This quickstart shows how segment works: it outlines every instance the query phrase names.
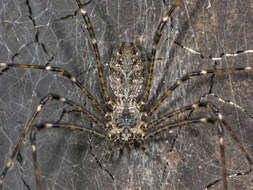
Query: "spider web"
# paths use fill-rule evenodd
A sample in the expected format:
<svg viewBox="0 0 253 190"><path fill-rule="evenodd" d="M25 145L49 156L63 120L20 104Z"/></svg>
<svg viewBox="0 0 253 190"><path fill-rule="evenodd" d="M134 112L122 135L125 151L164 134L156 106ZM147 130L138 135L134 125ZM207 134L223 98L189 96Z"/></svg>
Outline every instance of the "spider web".
<svg viewBox="0 0 253 190"><path fill-rule="evenodd" d="M202 189L217 179L221 179L221 171L217 131L210 126L199 125L186 127L172 135L164 134L146 143L148 155L138 149L129 151L126 149L120 158L117 149L111 160L107 161L103 158L109 148L106 144L88 135L66 130L44 130L37 135L38 159L42 189L58 190L109 189L148 189L191 190ZM0 62L14 62L24 64L49 65L62 67L78 78L97 100L103 103L96 71L94 54L86 31L74 0L35 1L17 0L1 0L0 5ZM253 48L253 1L232 0L223 2L216 0L184 0L174 13L172 21L166 27L158 49L151 94L151 103L158 99L175 80L190 71L218 67L235 67L252 65L253 55L245 55L225 59L217 64L208 60L204 60L176 46L172 41L177 40L184 46L201 51L205 55L217 56L224 52L231 52ZM58 94L79 103L95 114L94 110L85 96L66 79L46 71L10 69L0 73L0 163L1 170L6 163L24 127L39 103L40 99L50 93ZM124 41L138 41L145 56L150 57L152 38L159 22L170 6L171 1L143 0L127 1L93 0L87 6L88 14L93 24L104 68L105 78L109 77L107 67L114 46ZM211 90L222 98L232 100L253 114L253 102L252 73L239 73L204 77L188 82L173 93L160 108L155 116L155 119L168 111L197 102L200 98ZM36 189L29 137L27 136L23 144L19 155L6 177L4 184L4 190L20 189ZM218 106L246 149L253 159L253 139L252 119L246 114L228 105L222 104L210 98ZM63 110L70 112L71 108L51 101L40 114L34 123L57 122L74 123L92 127L91 123L78 114L72 113L62 114ZM229 174L248 170L249 166L233 141L226 132L225 138L228 169ZM253 185L253 174L242 177L237 177L229 180L230 189L251 189ZM193 113L192 117L212 115L204 110ZM222 182L213 189L223 189Z"/></svg>

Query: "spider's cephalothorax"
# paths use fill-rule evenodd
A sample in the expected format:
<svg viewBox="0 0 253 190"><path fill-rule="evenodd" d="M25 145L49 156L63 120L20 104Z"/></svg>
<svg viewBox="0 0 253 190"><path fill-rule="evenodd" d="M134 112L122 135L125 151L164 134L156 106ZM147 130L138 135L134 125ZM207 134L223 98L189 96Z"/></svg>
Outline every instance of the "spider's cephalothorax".
<svg viewBox="0 0 253 190"><path fill-rule="evenodd" d="M141 113L137 105L137 98L142 91L144 80L144 64L141 52L133 43L122 42L119 47L114 50L111 61L109 66L110 68L110 86L115 96L116 100L116 104L112 113L112 120L110 128L109 136L116 141L127 142L131 142L139 137L143 136L143 132L140 128L141 124Z"/></svg>

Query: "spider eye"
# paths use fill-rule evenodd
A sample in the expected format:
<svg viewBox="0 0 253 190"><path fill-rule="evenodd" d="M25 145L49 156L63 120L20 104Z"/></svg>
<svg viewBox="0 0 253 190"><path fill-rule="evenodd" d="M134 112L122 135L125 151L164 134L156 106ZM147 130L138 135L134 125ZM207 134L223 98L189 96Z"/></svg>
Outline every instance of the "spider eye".
<svg viewBox="0 0 253 190"><path fill-rule="evenodd" d="M121 56L122 54L122 50L120 48L117 52L117 56Z"/></svg>

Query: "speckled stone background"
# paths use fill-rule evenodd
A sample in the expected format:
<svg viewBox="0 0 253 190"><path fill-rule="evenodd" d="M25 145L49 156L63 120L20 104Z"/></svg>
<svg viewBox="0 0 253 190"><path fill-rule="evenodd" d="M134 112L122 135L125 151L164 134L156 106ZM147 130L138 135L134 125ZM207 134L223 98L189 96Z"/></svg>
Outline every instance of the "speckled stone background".
<svg viewBox="0 0 253 190"><path fill-rule="evenodd" d="M106 161L104 157L108 149L107 144L86 134L57 129L43 130L37 135L38 157L42 190L95 190L99 189L136 190L162 189L175 190L200 190L217 179L221 179L221 167L217 131L213 126L200 124L185 127L180 130L175 130L173 134L163 134L146 143L147 154L137 148L133 150L125 149L122 156L117 149L110 160ZM207 59L205 60L175 45L174 40L189 48L201 51L204 55L218 56L223 52L231 52L253 48L253 0L184 0L172 15L172 21L167 24L157 52L151 96L151 102L155 102L176 80L188 72L215 67L235 67L253 65L253 55L243 55L236 57L230 57L216 63ZM94 55L87 31L83 28L84 24L74 0L30 0L30 13L26 0L0 0L0 62L13 62L25 64L48 65L64 68L77 77L99 102L103 103L99 85ZM0 74L0 170L4 167L24 127L39 103L40 99L50 92L61 95L83 105L94 114L96 114L87 98L71 82L60 76L44 71L10 69ZM93 0L86 7L94 28L104 68L105 78L108 78L108 65L113 47L123 41L137 42L142 49L146 62L150 56L152 39L159 22L169 9L173 1L151 0ZM253 113L253 71L236 73L211 75L194 79L179 87L163 104L153 118L157 118L167 112L199 101L200 97L211 91L221 97L233 101L246 109L249 113ZM29 136L27 136L18 156L5 179L4 190L35 190L35 183ZM223 104L209 97L219 108L253 160L253 119L247 114L229 105ZM33 123L53 122L76 123L91 127L91 123L80 114L73 113L61 114L72 109L57 102L50 102ZM249 165L232 139L226 131L225 139L228 173L235 173L249 170ZM229 190L253 190L253 173L246 176L229 179ZM192 118L213 115L204 109L193 113ZM222 182L212 189L223 190ZM37 42L36 33L30 16L34 19L37 30Z"/></svg>

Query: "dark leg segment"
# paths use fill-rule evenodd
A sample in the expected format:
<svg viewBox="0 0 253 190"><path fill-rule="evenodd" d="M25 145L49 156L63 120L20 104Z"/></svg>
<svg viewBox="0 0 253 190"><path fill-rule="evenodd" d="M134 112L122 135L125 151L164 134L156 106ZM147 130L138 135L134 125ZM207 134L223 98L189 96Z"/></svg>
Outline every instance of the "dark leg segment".
<svg viewBox="0 0 253 190"><path fill-rule="evenodd" d="M85 26L88 31L94 51L96 59L97 65L97 69L99 77L99 81L102 89L102 93L103 97L107 104L112 105L113 105L113 103L108 94L108 92L105 85L105 82L102 70L102 65L100 57L99 50L97 44L97 42L93 28L90 20L85 9L84 5L81 4L80 0L76 0L76 4L77 3L80 10L82 16L86 24Z"/></svg>
<svg viewBox="0 0 253 190"><path fill-rule="evenodd" d="M23 64L7 63L1 63L0 61L0 67L11 67L20 68L27 69L25 68L33 69L46 70L52 72L54 72L63 76L67 78L72 81L75 85L79 87L82 91L88 98L92 104L96 109L99 113L104 114L105 114L105 112L102 108L97 102L93 96L89 93L87 89L83 87L81 83L73 76L63 69L58 67L48 66L30 65Z"/></svg>
<svg viewBox="0 0 253 190"><path fill-rule="evenodd" d="M9 169L10 168L17 153L20 149L22 143L25 137L30 130L32 124L35 119L39 113L43 108L48 101L51 100L56 100L64 103L73 107L74 109L79 111L83 113L94 123L98 126L103 129L106 129L105 124L102 122L97 118L86 110L80 106L76 104L71 101L59 96L50 94L48 95L40 101L40 103L33 115L26 125L24 130L19 139L17 144L16 144L15 148L10 157L7 163L0 176L0 190L2 189L2 185L5 177ZM85 129L87 133L88 131L89 133L88 129Z"/></svg>
<svg viewBox="0 0 253 190"><path fill-rule="evenodd" d="M176 0L170 9L165 16L164 16L157 29L155 35L153 42L152 49L152 53L149 67L148 72L148 78L144 94L144 102L146 102L148 101L149 96L151 88L152 82L153 72L155 61L156 50L157 50L159 42L161 38L164 27L166 24L169 18L173 12L176 7L178 6L181 1L182 0ZM139 102L140 106L141 104L142 106L143 102Z"/></svg>
<svg viewBox="0 0 253 190"><path fill-rule="evenodd" d="M198 76L202 76L207 74L220 73L230 72L241 71L248 71L253 69L253 67L249 66L245 66L247 67L231 68L220 68L212 70L205 70L193 72L191 72L185 75L171 86L165 94L158 100L156 104L151 107L149 112L148 115L151 116L157 109L161 104L176 88L181 85L186 81L190 79L192 79Z"/></svg>

